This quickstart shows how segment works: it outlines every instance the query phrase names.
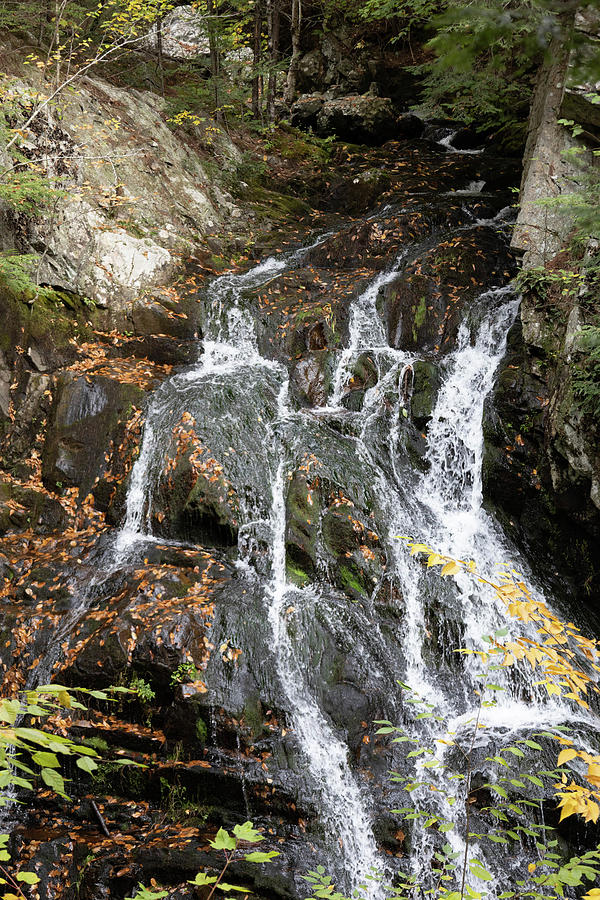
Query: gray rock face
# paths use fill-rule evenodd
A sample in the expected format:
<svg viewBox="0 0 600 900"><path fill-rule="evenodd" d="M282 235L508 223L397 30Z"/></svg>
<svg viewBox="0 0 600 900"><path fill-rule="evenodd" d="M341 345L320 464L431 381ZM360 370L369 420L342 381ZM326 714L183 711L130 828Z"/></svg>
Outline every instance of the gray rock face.
<svg viewBox="0 0 600 900"><path fill-rule="evenodd" d="M198 155L167 126L163 100L150 92L119 88L101 79L85 77L76 92L60 94L61 118L50 110L47 121L35 120L28 139L32 152L46 155L48 172L60 193L50 213L34 218L28 223L27 247L22 247L23 234L17 235L15 222L0 213L0 246L9 249L15 246L41 254L40 281L90 298L118 314L143 290L162 285L173 279L178 257L192 253L202 235L209 234L237 212L237 206L212 186ZM24 70L21 77L11 80L7 96L17 107L32 91L41 89L36 71ZM238 152L226 138L222 141L223 158L238 159Z"/></svg>
<svg viewBox="0 0 600 900"><path fill-rule="evenodd" d="M171 10L164 18L161 24L162 40L162 54L170 58L181 60L192 59L209 54L210 50L208 37L205 25L205 17L198 8L191 5L184 5ZM157 41L157 29L154 25L143 42L144 49L155 50Z"/></svg>

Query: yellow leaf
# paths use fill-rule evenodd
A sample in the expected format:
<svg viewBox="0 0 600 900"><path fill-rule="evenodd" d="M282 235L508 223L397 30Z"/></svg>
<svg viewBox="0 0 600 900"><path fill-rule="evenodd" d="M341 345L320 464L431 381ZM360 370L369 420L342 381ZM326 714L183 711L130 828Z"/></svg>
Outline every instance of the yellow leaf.
<svg viewBox="0 0 600 900"><path fill-rule="evenodd" d="M578 752L571 748L564 748L559 754L558 758L557 765L560 766L566 763L572 759L578 757Z"/></svg>
<svg viewBox="0 0 600 900"><path fill-rule="evenodd" d="M560 822L569 817L579 812L580 810L580 805L579 798L572 795L568 795L559 803L559 807L561 810Z"/></svg>
<svg viewBox="0 0 600 900"><path fill-rule="evenodd" d="M536 869L537 867L536 863L533 862L528 865L528 869L529 873L533 873Z"/></svg>
<svg viewBox="0 0 600 900"><path fill-rule="evenodd" d="M460 572L460 568L458 564L454 561L450 561L443 566L439 575L443 576L454 575Z"/></svg>
<svg viewBox="0 0 600 900"><path fill-rule="evenodd" d="M441 565L445 562L445 558L435 553L429 555L427 562L427 568L434 566Z"/></svg>
<svg viewBox="0 0 600 900"><path fill-rule="evenodd" d="M586 778L589 782L597 787L600 786L600 765L595 763L591 763L588 768Z"/></svg>
<svg viewBox="0 0 600 900"><path fill-rule="evenodd" d="M600 814L600 808L596 802L588 798L585 815L585 822L591 821L596 823Z"/></svg>
<svg viewBox="0 0 600 900"><path fill-rule="evenodd" d="M600 888L593 888L584 895L583 896L582 900L599 900L600 896Z"/></svg>
<svg viewBox="0 0 600 900"><path fill-rule="evenodd" d="M424 552L431 553L430 548L426 545L422 543L412 543L410 551L410 555L413 556L419 553Z"/></svg>
<svg viewBox="0 0 600 900"><path fill-rule="evenodd" d="M60 691L58 694L58 700L63 706L67 708L71 708L72 704L72 699L67 691Z"/></svg>

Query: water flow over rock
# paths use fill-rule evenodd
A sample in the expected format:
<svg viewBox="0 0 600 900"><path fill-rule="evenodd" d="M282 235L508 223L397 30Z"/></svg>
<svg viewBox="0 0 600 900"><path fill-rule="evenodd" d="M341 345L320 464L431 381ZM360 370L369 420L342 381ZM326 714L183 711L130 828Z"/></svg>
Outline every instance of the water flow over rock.
<svg viewBox="0 0 600 900"><path fill-rule="evenodd" d="M406 760L370 730L374 719L401 721L430 743L436 733L396 684L399 679L449 720L448 729L466 733L476 711L474 662L454 654L456 646L473 647L505 621L503 611L481 586L465 578L440 581L406 553L399 535L412 534L444 552L476 560L486 572L507 561L527 575L527 566L484 507L482 495L482 414L518 303L506 285L511 271L499 208L468 197L481 186L479 156L455 153L444 157L444 191L432 198L420 170L406 196L359 220L351 220L299 250L269 258L244 274L217 277L200 298L203 340L196 363L162 382L149 401L141 447L130 474L122 528L104 535L81 569L77 592L57 630L60 646L41 654L38 671L89 683L143 675L158 693L157 733L139 728L138 741L149 754L162 742L186 757L177 777L170 762L144 784L149 797L174 784L188 788L194 804L209 808L212 825L250 815L282 840L277 880L262 885L279 896L305 896L301 873L323 862L347 891L362 883L373 868L392 872L406 863L427 884L433 857L446 838L414 821L407 837L404 822L389 807L404 805L404 794L386 779L390 768L424 781L425 762ZM502 686L496 707L484 710L487 729L476 749L483 761L489 748L534 724L560 725L567 710L543 697L530 675L499 676ZM412 802L459 821L466 815L456 796L417 789ZM496 874L507 866L506 853L486 846L472 847ZM462 763L441 748L435 759L459 774ZM444 192L456 170L456 184L469 187L464 196ZM121 884L119 896L128 896L132 886ZM458 852L461 838L449 837Z"/></svg>

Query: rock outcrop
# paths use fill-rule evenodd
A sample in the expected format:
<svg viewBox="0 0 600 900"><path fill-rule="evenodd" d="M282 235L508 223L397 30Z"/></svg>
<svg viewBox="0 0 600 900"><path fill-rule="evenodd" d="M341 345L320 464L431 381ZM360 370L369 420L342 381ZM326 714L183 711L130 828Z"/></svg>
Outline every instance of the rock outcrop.
<svg viewBox="0 0 600 900"><path fill-rule="evenodd" d="M183 258L193 254L207 237L223 227L223 222L239 212L234 200L207 175L199 153L168 126L165 102L155 93L123 88L90 74L61 96L61 113L47 111L32 122L28 130L27 153L41 159L56 193L50 211L23 219L5 209L0 211L1 246L40 254L39 275L41 282L86 297L122 321L128 306L140 294L173 281ZM5 98L11 104L13 126L22 125L31 94L44 88L41 76L15 63ZM223 166L234 166L241 155L224 134L218 138ZM202 142L202 129L198 130L198 143Z"/></svg>

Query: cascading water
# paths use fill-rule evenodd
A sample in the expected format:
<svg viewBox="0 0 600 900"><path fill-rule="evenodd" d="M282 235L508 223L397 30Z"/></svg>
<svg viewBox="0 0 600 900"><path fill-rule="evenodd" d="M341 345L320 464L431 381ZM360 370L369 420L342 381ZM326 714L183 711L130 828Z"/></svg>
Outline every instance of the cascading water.
<svg viewBox="0 0 600 900"><path fill-rule="evenodd" d="M309 690L288 627L294 607L312 608L322 602L318 586L300 587L289 583L286 572L286 482L288 449L308 421L346 418L357 459L372 472L372 486L387 520L388 574L397 580L404 600L404 682L424 699L453 716L456 729L472 716L472 677L467 663L462 686L449 692L428 665L422 649L428 634L421 569L404 551L396 536L417 530L419 537L445 553L476 558L485 570L514 553L482 506L481 470L483 405L505 347L506 334L516 314L517 302L507 287L484 291L459 329L456 347L441 366L442 382L428 431L427 472L416 478L397 451L402 417L406 417L415 355L391 348L376 305L380 290L401 272L409 250L405 248L392 267L377 275L352 305L347 348L339 354L328 404L313 411L296 411L290 398L286 368L258 353L252 317L243 303L244 292L261 286L302 259L302 252L266 261L242 276L226 276L213 283L203 354L195 367L166 381L156 393L148 412L141 450L130 479L125 522L116 542L115 566L141 542L152 541L152 497L164 463L164 439L184 412L200 410L205 390L256 394L259 385L266 386L274 403L270 416L255 402L255 419L262 422L263 460L256 462L258 482L270 483L270 496L256 496L241 509L238 566L247 572L254 565L252 535L259 529L270 529L270 561L265 596L276 672L287 703L288 712L329 839L339 842L346 887L355 888L371 871L384 867L373 837L366 798L349 766L347 750ZM483 634L493 632L503 620L500 608L480 594L467 578L458 578L455 596L448 598L461 624L465 646L476 646ZM522 686L509 685L492 715L500 732L534 719L541 725L562 721L563 712L540 698L529 682L527 702L521 699ZM379 380L365 392L360 412L350 413L342 405L354 362L364 352L376 360ZM436 844L428 833L416 828L412 869L424 879ZM385 396L394 395L383 438L378 425ZM375 626L369 639L375 644L384 640ZM449 815L450 807L446 799L438 812ZM223 417L237 416L235 402ZM462 850L460 838L452 838L456 850Z"/></svg>
<svg viewBox="0 0 600 900"><path fill-rule="evenodd" d="M195 367L170 379L157 391L149 409L141 449L130 478L124 525L116 539L116 566L142 542L151 541L152 493L164 462L163 440L182 413L202 407L202 389L209 384L232 384L239 393L241 381L251 385L252 391L260 380L271 380L276 388L276 420L264 422L264 447L269 448L262 482L271 485L270 511L257 502L242 510L238 565L242 571L252 569L252 554L249 550L248 531L267 519L271 531L270 577L266 591L267 617L271 630L275 666L290 712L291 722L304 758L308 776L321 804L321 818L331 843L338 848L343 863L338 872L350 891L383 866L373 836L364 798L348 764L348 750L328 722L311 695L294 653L294 645L288 633L287 608L291 603L314 603L318 597L309 590L302 591L287 582L285 559L285 429L295 414L289 403L287 369L259 355L251 316L241 306L243 291L262 284L300 259L316 244L280 259L270 259L241 276L226 276L215 283L211 292L211 307L202 356ZM369 887L368 894L376 897L378 889Z"/></svg>
<svg viewBox="0 0 600 900"><path fill-rule="evenodd" d="M415 695L449 717L447 742L463 728L471 729L479 711L473 691L477 678L477 658L468 657L460 684L448 691L424 660L422 649L427 633L427 617L423 598L426 594L420 567L409 558L396 537L417 531L419 539L452 557L476 559L482 571L492 572L508 558L523 572L528 568L482 506L483 409L497 366L505 352L506 336L519 304L508 286L482 293L474 309L476 322L465 319L460 327L456 347L442 366L442 382L428 431L427 469L408 495L394 464L392 479L380 469L378 484L381 502L386 506L391 526L388 537L394 552L394 574L398 577L405 605L406 669L403 678ZM573 713L536 686L534 672L522 672L517 683L497 672L494 679L503 685L495 704L481 715L481 727L486 729L486 740L500 736L506 738L532 727L542 729L573 721ZM464 574L456 579L457 596L452 601L459 612L462 631L461 646L480 648L482 636L494 633L506 620L503 608ZM436 847L435 839L416 822L413 838L412 869L419 883L427 883ZM353 318L352 346L338 367L346 373L357 353L372 350L379 342L380 326L373 328L362 312ZM452 795L452 781L441 778L436 813L447 819L460 819L458 787ZM359 431L363 453L375 462L366 425L373 414L370 402L363 405L365 421ZM432 809L431 788L413 790L410 803L418 808ZM426 761L418 760L414 778L428 784L436 777ZM456 829L447 837L454 852L464 855L465 842ZM397 430L393 424L390 433L389 457L394 461ZM486 852L476 843L470 845L469 858L486 857ZM446 750L439 744L436 760L443 772ZM335 398L339 400L341 379L337 380ZM485 885L493 897L496 883ZM424 727L424 740L434 734Z"/></svg>
<svg viewBox="0 0 600 900"><path fill-rule="evenodd" d="M442 711L454 732L467 728L476 708L473 694L477 673L470 658L453 671L435 648L430 633L432 612L454 628L453 640L471 648L505 621L502 609L465 576L448 585L424 574L421 565L407 554L398 536L411 533L442 552L475 560L485 572L508 559L525 573L528 568L483 506L481 468L483 451L482 414L518 303L507 286L481 290L460 325L454 347L445 357L393 348L380 307L381 294L434 239L429 234L422 244L407 243L351 304L347 341L330 372L328 400L304 409L295 397L287 365L260 352L252 296L305 262L323 237L304 249L268 259L244 274L216 278L203 301L204 337L198 363L164 381L148 406L142 444L130 476L124 523L112 542L107 540L96 578L66 619L66 628L76 621L101 580L139 565L150 545L182 543L159 529L166 475L174 468L172 445L182 422L192 422L199 447L214 451L238 500L236 531L221 536L237 576L259 594L266 658L259 660L277 684L265 686L283 711L298 754L299 802L316 811L317 826L312 833L340 887L352 891L387 863L374 837L372 793L351 759L344 729L324 702L309 650L311 623L325 617L339 644L351 632L358 645L354 658L385 699L385 716L412 718L393 682L397 676L425 701ZM331 558L317 548L313 578L302 586L292 579L288 562L289 484L307 455L324 461L341 509L353 509L346 493L357 498L385 553L384 574L369 593L346 572L343 590L331 570ZM563 722L566 710L542 696L532 677L504 678L496 707L485 710L487 734L503 737L533 723L542 727ZM434 356L439 369L439 388L423 441L427 447L417 469L406 448L406 432L411 420L411 396L416 367ZM415 821L411 837L413 874L427 884L439 837ZM375 595L385 580L402 617L395 644L374 613ZM425 789L414 791L411 801L444 817L460 817L456 795L438 799ZM358 361L368 357L373 376L358 399L348 400ZM244 809L253 811L252 787L244 772L239 733L236 746ZM413 718L425 742L435 736L428 723ZM49 674L55 656L49 655L38 671ZM448 836L456 852L464 849L460 836ZM210 734L214 743L218 729L212 706ZM321 541L325 512L314 516ZM365 893L376 898L380 890L372 881ZM200 525L189 541L203 544ZM416 779L425 772L423 759L416 762ZM468 192L477 191L484 182L468 183ZM486 851L474 844L469 853L485 855ZM354 530L364 526L348 512ZM440 766L447 761L442 749L437 750ZM374 553L364 542L359 552ZM211 704L221 705L216 689Z"/></svg>

